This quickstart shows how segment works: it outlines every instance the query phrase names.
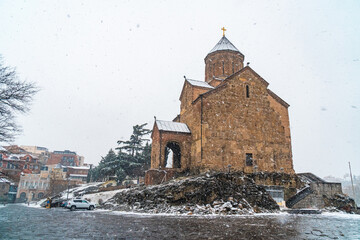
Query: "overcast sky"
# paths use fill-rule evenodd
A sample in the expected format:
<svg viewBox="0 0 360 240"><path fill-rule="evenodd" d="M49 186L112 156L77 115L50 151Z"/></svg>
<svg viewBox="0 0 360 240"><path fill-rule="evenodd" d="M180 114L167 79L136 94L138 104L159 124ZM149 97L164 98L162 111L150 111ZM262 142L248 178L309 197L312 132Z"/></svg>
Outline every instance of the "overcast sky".
<svg viewBox="0 0 360 240"><path fill-rule="evenodd" d="M28 1L0 0L0 53L5 64L16 67L21 79L34 82L41 88L32 105L30 114L18 117L18 122L23 128L23 132L16 140L15 144L44 146L52 150L72 150L85 157L86 162L97 164L110 148L115 148L117 140L129 138L133 125L148 122L151 129L154 117L165 120L171 120L178 114L180 106L179 98L185 74L189 78L204 80L204 58L222 36L221 27L227 27L226 37L245 55L245 62L251 62L251 67L270 83L269 88L289 103L293 156L295 172L312 172L322 177L329 175L341 177L348 172L348 160L352 163L353 172L360 176L360 1L208 1Z"/></svg>

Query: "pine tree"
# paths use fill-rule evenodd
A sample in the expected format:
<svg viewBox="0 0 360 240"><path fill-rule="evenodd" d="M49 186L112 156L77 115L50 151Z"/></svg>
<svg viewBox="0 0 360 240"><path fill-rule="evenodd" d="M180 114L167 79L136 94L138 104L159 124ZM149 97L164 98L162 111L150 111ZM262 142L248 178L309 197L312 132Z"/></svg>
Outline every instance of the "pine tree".
<svg viewBox="0 0 360 240"><path fill-rule="evenodd" d="M111 149L110 149L108 153L105 157L103 157L99 164L99 169L100 169L99 173L99 177L102 178L110 176L114 176L119 164L118 161L116 153Z"/></svg>
<svg viewBox="0 0 360 240"><path fill-rule="evenodd" d="M143 143L150 140L143 137L147 135L152 131L144 127L148 124L146 122L145 124L133 126L133 133L128 141L124 141L120 140L117 143L121 146L117 148L120 152L124 150L129 153L132 157L135 157L138 153L143 151L144 149Z"/></svg>
<svg viewBox="0 0 360 240"><path fill-rule="evenodd" d="M115 149L119 150L117 154L111 149L109 151L107 155L101 159L99 165L90 171L88 179L95 181L103 180L111 176L116 176L117 182L120 183L128 176L132 178L144 175L145 170L147 170L150 166L151 144L148 143L149 139L145 138L151 131L145 128L146 124L133 126L133 132L129 140L125 141L119 141L117 142L120 146Z"/></svg>

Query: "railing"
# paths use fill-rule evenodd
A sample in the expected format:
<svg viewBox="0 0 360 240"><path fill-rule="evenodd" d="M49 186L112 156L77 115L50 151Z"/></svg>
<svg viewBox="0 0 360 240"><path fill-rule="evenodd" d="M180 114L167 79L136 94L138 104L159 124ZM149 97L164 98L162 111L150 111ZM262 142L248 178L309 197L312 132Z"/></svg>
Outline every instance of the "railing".
<svg viewBox="0 0 360 240"><path fill-rule="evenodd" d="M313 192L311 188L312 187L308 187L310 186L306 187L296 194L290 198L286 201L286 206L289 208L291 208L297 203Z"/></svg>

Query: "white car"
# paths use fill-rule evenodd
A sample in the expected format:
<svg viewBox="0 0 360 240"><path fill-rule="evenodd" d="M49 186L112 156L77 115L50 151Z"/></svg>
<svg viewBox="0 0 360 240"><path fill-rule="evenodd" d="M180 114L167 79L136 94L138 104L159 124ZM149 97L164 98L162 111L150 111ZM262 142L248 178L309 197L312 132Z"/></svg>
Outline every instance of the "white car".
<svg viewBox="0 0 360 240"><path fill-rule="evenodd" d="M73 199L68 201L66 207L67 208L73 211L77 209L83 209L94 210L94 209L96 206L96 204L86 201L88 200L80 199Z"/></svg>

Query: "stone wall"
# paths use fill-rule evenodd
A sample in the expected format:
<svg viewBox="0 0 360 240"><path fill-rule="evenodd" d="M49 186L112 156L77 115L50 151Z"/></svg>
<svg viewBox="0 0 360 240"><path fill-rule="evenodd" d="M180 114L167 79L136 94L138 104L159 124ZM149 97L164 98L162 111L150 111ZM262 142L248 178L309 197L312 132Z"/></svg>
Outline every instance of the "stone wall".
<svg viewBox="0 0 360 240"><path fill-rule="evenodd" d="M309 184L312 190L313 190L315 194L320 195L327 195L331 196L337 194L343 194L342 192L342 188L341 183L329 183L317 182L313 182Z"/></svg>
<svg viewBox="0 0 360 240"><path fill-rule="evenodd" d="M177 171L174 169L167 169L161 170L155 169L151 169L145 172L145 184L148 185L153 185L160 184L164 182L166 182L172 179L177 176L176 175Z"/></svg>
<svg viewBox="0 0 360 240"><path fill-rule="evenodd" d="M229 76L233 74L243 68L243 66L244 56L238 52L230 51L215 51L217 52L210 53L205 59L205 81L208 82L214 78L212 77L222 77Z"/></svg>
<svg viewBox="0 0 360 240"><path fill-rule="evenodd" d="M189 107L195 99L199 97L199 95L200 95L210 90L210 88L195 86L191 85L190 83L185 80L185 81L182 92L180 98L181 103L180 108L180 114L183 114Z"/></svg>
<svg viewBox="0 0 360 240"><path fill-rule="evenodd" d="M187 124L192 134L188 138L169 135L163 135L154 128L153 137L151 168L163 168L164 142L176 138L186 149L183 160L187 169L191 172L198 171L202 172L210 170L221 171L227 171L229 167L235 171L242 171L246 173L261 172L273 172L294 174L291 145L290 125L288 111L289 105L274 93L267 88L269 84L248 66L243 66L244 56L239 52L223 50L208 54L205 59L205 81L211 84L216 89L210 89L194 86L185 81L180 98L181 103L180 114L175 120ZM252 163L246 164L246 155L252 155Z"/></svg>
<svg viewBox="0 0 360 240"><path fill-rule="evenodd" d="M284 187L284 199L285 201L297 193L297 189L301 189L305 186L303 182L301 180L296 174L276 173L276 172L271 173L265 172L258 172L260 173L256 173L248 174L248 177L252 178L255 182L257 185L270 186L280 186Z"/></svg>
<svg viewBox="0 0 360 240"><path fill-rule="evenodd" d="M159 131L156 125L155 125L153 130L152 137L151 163L151 169L157 169L159 168L164 169L166 165L165 150L167 143L172 142L176 142L180 146L181 152L181 169L186 169L190 167L191 157L190 153L191 145L190 138L191 140L191 135L189 134L170 132Z"/></svg>
<svg viewBox="0 0 360 240"><path fill-rule="evenodd" d="M309 184L312 190L312 193L307 196L292 207L293 209L308 208L315 208L320 209L326 207L325 201L324 200L330 197L330 198L338 194L342 195L343 193L342 192L341 183L333 183L313 182Z"/></svg>
<svg viewBox="0 0 360 240"><path fill-rule="evenodd" d="M287 114L283 116L271 106L266 84L247 67L239 75L228 80L223 87L219 87L210 94L204 94L202 101L202 148L203 152L202 163L202 167L206 169L214 169L225 171L230 164L235 170L250 172L254 171L253 167L245 167L245 161L246 152L253 154L254 164L258 167L258 171L278 172L293 173L291 145L285 130L289 128L288 122L281 119L288 118ZM183 117L181 121L187 123L193 133L193 127ZM246 97L246 86L249 86L250 97ZM199 123L195 127L200 128Z"/></svg>

